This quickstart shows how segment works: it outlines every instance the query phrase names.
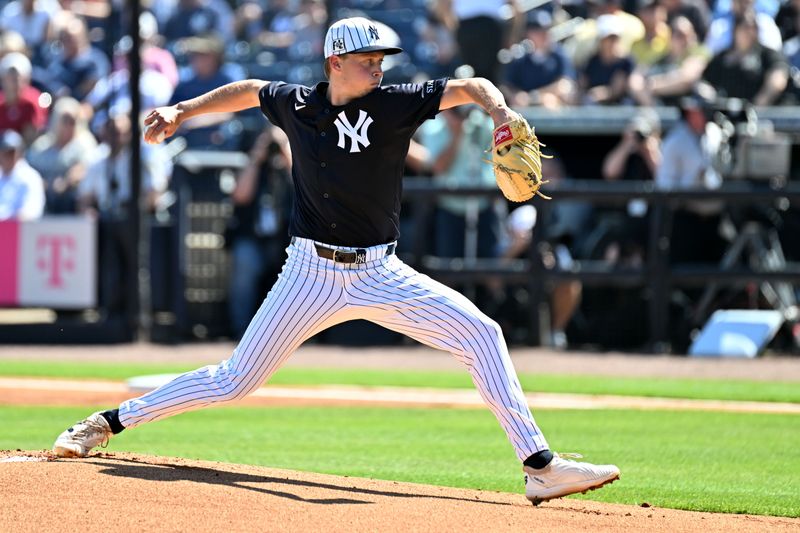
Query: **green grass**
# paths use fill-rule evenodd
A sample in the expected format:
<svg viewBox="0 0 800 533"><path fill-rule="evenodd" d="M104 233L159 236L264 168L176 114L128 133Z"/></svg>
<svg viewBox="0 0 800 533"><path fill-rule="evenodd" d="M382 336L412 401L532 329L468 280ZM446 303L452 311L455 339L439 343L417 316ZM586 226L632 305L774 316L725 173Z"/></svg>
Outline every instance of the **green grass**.
<svg viewBox="0 0 800 533"><path fill-rule="evenodd" d="M189 413L124 432L113 439L108 451L123 451L250 464L334 474L511 492L522 492L519 464L490 412L475 410L353 408L218 408ZM654 506L720 512L800 517L800 425L796 416L733 414L694 412L601 411L537 411L537 421L549 436L553 449L582 452L587 460L618 463L622 470L622 480L579 498L638 505L646 502ZM87 415L88 409L25 407L0 407L0 449L42 449L50 447L54 438L66 425Z"/></svg>
<svg viewBox="0 0 800 533"><path fill-rule="evenodd" d="M800 385L795 382L763 382L742 380L617 378L590 376L574 376L539 374L520 374L520 380L524 389L530 392L551 392L680 398L800 403ZM473 388L471 380L467 372L340 369L317 369L288 367L278 371L269 382L276 385L348 385L447 388ZM1 361L0 376L22 376L122 380L136 375L181 372L194 369L193 365L19 361Z"/></svg>

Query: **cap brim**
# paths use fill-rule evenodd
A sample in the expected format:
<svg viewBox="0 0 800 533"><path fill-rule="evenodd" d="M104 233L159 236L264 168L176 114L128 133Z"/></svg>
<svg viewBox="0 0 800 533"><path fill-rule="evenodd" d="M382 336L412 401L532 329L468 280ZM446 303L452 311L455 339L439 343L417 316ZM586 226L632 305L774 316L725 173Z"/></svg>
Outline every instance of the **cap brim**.
<svg viewBox="0 0 800 533"><path fill-rule="evenodd" d="M394 47L390 47L378 45L373 45L375 46L370 46L359 49L349 53L355 54L372 52L379 51L385 52L386 55L391 55L398 54L403 52L403 48Z"/></svg>

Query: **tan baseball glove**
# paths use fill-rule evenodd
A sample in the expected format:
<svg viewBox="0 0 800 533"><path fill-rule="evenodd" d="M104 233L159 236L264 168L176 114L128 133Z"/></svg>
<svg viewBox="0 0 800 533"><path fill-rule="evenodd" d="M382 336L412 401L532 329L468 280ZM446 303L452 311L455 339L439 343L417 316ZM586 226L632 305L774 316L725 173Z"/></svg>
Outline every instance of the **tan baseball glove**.
<svg viewBox="0 0 800 533"><path fill-rule="evenodd" d="M497 183L506 198L515 202L522 202L528 200L536 194L546 199L552 199L540 192L540 187L548 181L542 179L541 159L552 157L541 153L541 148L546 145L539 142L532 128L524 118L520 117L498 127L494 130L492 152L492 160L487 162L493 165Z"/></svg>

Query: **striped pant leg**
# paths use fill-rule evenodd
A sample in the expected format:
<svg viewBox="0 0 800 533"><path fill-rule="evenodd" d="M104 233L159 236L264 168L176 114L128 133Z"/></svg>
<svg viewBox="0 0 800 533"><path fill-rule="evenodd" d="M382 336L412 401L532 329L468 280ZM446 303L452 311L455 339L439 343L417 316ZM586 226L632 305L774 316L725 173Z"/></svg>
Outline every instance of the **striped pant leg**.
<svg viewBox="0 0 800 533"><path fill-rule="evenodd" d="M387 328L404 334L434 348L448 351L467 367L478 391L505 431L518 457L522 460L539 451L549 449L546 439L536 424L528 406L499 325L483 313L468 299L456 291L414 270L393 255L375 267L354 271L355 280L347 285L347 299L350 304L364 307L363 317Z"/></svg>
<svg viewBox="0 0 800 533"><path fill-rule="evenodd" d="M325 267L321 259L290 248L288 259L276 283L262 304L230 358L216 365L211 365L180 375L170 382L140 397L123 402L119 408L119 419L126 428L212 405L241 399L261 386L306 339L343 320L343 303L341 278L336 272Z"/></svg>

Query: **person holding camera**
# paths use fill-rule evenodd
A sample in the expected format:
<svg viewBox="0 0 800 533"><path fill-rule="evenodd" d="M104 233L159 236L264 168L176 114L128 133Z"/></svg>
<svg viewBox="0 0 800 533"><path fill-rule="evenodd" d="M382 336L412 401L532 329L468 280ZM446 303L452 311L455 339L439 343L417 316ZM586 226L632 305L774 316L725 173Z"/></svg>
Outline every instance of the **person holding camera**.
<svg viewBox="0 0 800 533"><path fill-rule="evenodd" d="M619 349L639 349L647 343L646 302L642 287L617 288L587 287L583 293L577 340L583 338ZM635 199L624 205L596 206L589 232L582 240L577 254L579 258L604 262L609 268L642 268L646 261L648 218L648 206L643 200ZM651 109L644 108L629 120L618 143L606 156L602 165L603 179L607 181L635 181L651 183L661 160L661 126L659 116Z"/></svg>
<svg viewBox="0 0 800 533"><path fill-rule="evenodd" d="M608 181L625 180L652 180L661 158L660 147L660 119L652 110L645 109L632 118L626 127L619 142L607 155L603 162L602 168L603 178Z"/></svg>
<svg viewBox="0 0 800 533"><path fill-rule="evenodd" d="M661 129L659 116L652 109L643 109L629 121L619 142L605 158L602 166L603 178L608 181L630 180L651 182L661 161ZM633 266L638 266L644 261L647 226L646 216L648 206L641 200L631 200L627 205L625 213L614 206L600 212L603 219L598 227L605 228L607 247L604 251L603 258Z"/></svg>

